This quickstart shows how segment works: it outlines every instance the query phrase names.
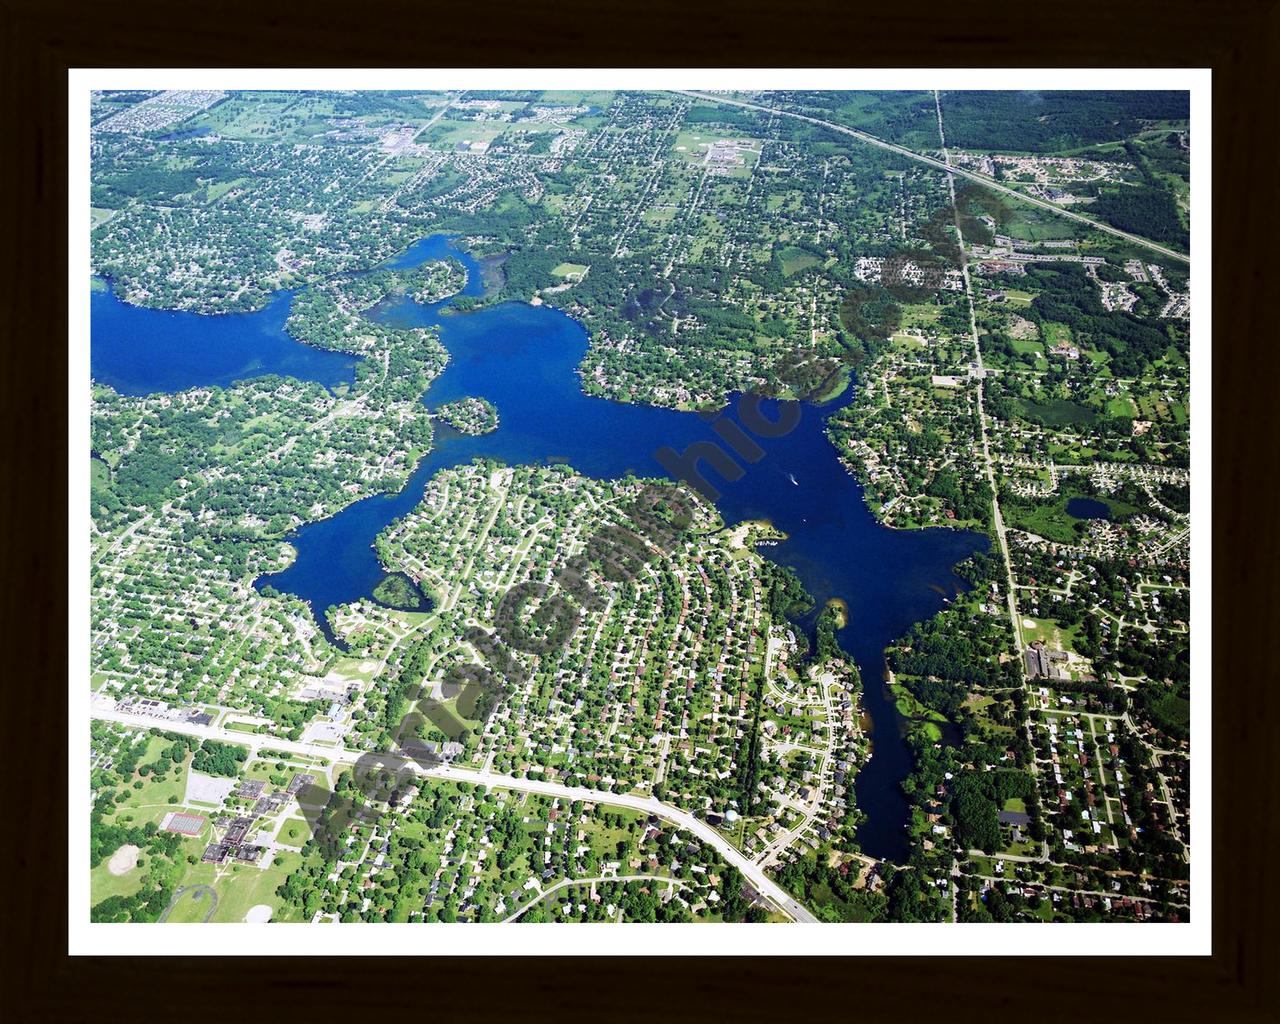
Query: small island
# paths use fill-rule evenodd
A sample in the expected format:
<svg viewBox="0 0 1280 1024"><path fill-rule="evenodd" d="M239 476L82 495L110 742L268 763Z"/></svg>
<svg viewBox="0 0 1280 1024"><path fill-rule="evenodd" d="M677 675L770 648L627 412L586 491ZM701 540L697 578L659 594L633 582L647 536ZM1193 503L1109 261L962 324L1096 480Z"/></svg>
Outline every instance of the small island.
<svg viewBox="0 0 1280 1024"><path fill-rule="evenodd" d="M425 604L422 594L409 577L402 573L388 574L374 589L372 595L375 600L386 607L403 610L420 610Z"/></svg>
<svg viewBox="0 0 1280 1024"><path fill-rule="evenodd" d="M414 301L424 305L441 301L459 293L466 284L466 270L458 260L451 259L432 261L415 268L399 271L400 286Z"/></svg>
<svg viewBox="0 0 1280 1024"><path fill-rule="evenodd" d="M468 397L443 405L436 410L437 417L463 434L472 436L485 434L496 430L498 426L498 413L496 407L484 398Z"/></svg>

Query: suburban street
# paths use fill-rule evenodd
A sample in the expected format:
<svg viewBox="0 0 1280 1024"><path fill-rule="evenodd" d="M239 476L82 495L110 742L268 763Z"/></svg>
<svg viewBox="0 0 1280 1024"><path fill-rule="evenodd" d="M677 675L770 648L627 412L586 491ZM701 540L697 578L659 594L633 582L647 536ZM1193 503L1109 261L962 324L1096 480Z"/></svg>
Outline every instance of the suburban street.
<svg viewBox="0 0 1280 1024"><path fill-rule="evenodd" d="M954 175L956 171L951 165L950 153L947 147L939 94L934 94L941 148L944 155L966 299L974 362L979 374L976 396L980 438L985 473L992 497L992 526L998 543L1006 577L1007 610L1018 650L1022 650L1025 642L1006 530L1000 506L999 489L990 448L990 425L984 402L986 372L977 325L972 279L969 268L968 250L963 233L960 212L956 199ZM1038 768L1033 757L1030 767L1032 775L1038 774ZM1031 725L1026 725L1028 741L1032 740ZM1040 859L1047 858L1047 844L1042 851Z"/></svg>
<svg viewBox="0 0 1280 1024"><path fill-rule="evenodd" d="M517 920L540 901L558 891L571 887L601 883L636 882L649 881L673 888L680 888L684 883L667 876L640 874L604 876L564 879L544 889L540 889L535 897L529 900L503 919L503 923L509 923Z"/></svg>

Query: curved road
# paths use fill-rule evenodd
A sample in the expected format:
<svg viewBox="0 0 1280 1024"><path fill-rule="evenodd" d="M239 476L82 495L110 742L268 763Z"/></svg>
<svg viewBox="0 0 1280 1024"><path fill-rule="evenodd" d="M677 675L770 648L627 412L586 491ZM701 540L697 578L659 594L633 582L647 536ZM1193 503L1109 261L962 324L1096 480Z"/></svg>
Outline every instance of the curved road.
<svg viewBox="0 0 1280 1024"><path fill-rule="evenodd" d="M202 884L197 884L192 886L180 887L176 890L170 902L158 919L157 923L163 923L167 921L169 915L185 895L193 892L200 896L208 895L210 899L210 905L201 923L207 923L217 908L218 898L216 891L208 885Z"/></svg>
<svg viewBox="0 0 1280 1024"><path fill-rule="evenodd" d="M1146 239L1007 187L984 175L949 165L943 161L886 141L863 131L788 110L724 97L719 95L677 90L670 90L676 94L709 102L725 104L805 121L852 137L946 172L967 178L986 187L1084 224L1188 264L1190 257Z"/></svg>
<svg viewBox="0 0 1280 1024"><path fill-rule="evenodd" d="M649 875L628 875L626 876L602 876L583 878L567 878L539 892L535 897L504 919L502 923L510 923L515 921L544 899L559 890L573 886L600 883L625 883L639 881L650 881L678 888L684 887L686 883L681 880L667 876Z"/></svg>

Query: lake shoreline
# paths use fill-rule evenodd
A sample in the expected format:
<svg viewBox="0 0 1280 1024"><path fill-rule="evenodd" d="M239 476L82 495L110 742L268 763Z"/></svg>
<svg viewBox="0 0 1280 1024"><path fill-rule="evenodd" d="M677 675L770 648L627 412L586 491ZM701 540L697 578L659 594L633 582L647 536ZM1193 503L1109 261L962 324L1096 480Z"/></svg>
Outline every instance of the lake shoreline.
<svg viewBox="0 0 1280 1024"><path fill-rule="evenodd" d="M428 481L437 472L481 458L509 464L545 464L555 457L595 479L671 478L654 454L666 446L681 452L716 435L698 414L616 401L583 393L578 369L591 341L585 326L562 310L510 300L447 313L457 295L476 297L484 290L480 263L452 244L458 236L434 235L416 242L375 269L397 269L450 254L461 261L469 277L461 293L425 307L404 296L389 298L368 315L387 326L434 329L449 354L448 364L418 399L434 406L465 397L483 397L497 408L500 426L486 435L441 437L414 463L398 489L361 497L326 518L301 525L282 539L297 552L286 569L257 577L252 584L292 594L309 603L323 632L329 633L326 610L366 599L389 570L377 559L375 540L390 522L416 509ZM953 528L893 529L878 522L856 477L848 471L826 432L827 417L854 397L847 385L835 400L803 404L803 416L786 436L761 441L766 457L744 465L742 478L725 482L716 509L725 526L767 522L772 533L755 547L772 563L795 570L814 607L799 626L811 633L820 610L834 599L842 602L845 622L836 635L865 680L882 677L886 648L913 624L941 611L946 596L968 588L953 569L985 545L986 537ZM863 688L862 712L870 718L876 756L860 768L855 782L858 808L865 816L858 843L870 855L899 862L905 859L908 806L900 785L913 765L888 696L874 685ZM720 417L732 421L738 395L729 395ZM763 399L766 415L776 416L777 399Z"/></svg>

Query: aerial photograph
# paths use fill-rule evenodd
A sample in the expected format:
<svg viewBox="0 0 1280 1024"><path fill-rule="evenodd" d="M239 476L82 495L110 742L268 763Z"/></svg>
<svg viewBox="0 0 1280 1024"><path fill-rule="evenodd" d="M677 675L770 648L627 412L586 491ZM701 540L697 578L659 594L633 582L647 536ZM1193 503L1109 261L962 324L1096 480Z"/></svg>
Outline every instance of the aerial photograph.
<svg viewBox="0 0 1280 1024"><path fill-rule="evenodd" d="M73 720L74 791L87 781L87 923L761 923L1191 923L1191 92L1074 90L376 90L96 89L88 106L88 216L75 189L71 229L88 239L88 377L71 381L88 424L87 600L88 721Z"/></svg>

